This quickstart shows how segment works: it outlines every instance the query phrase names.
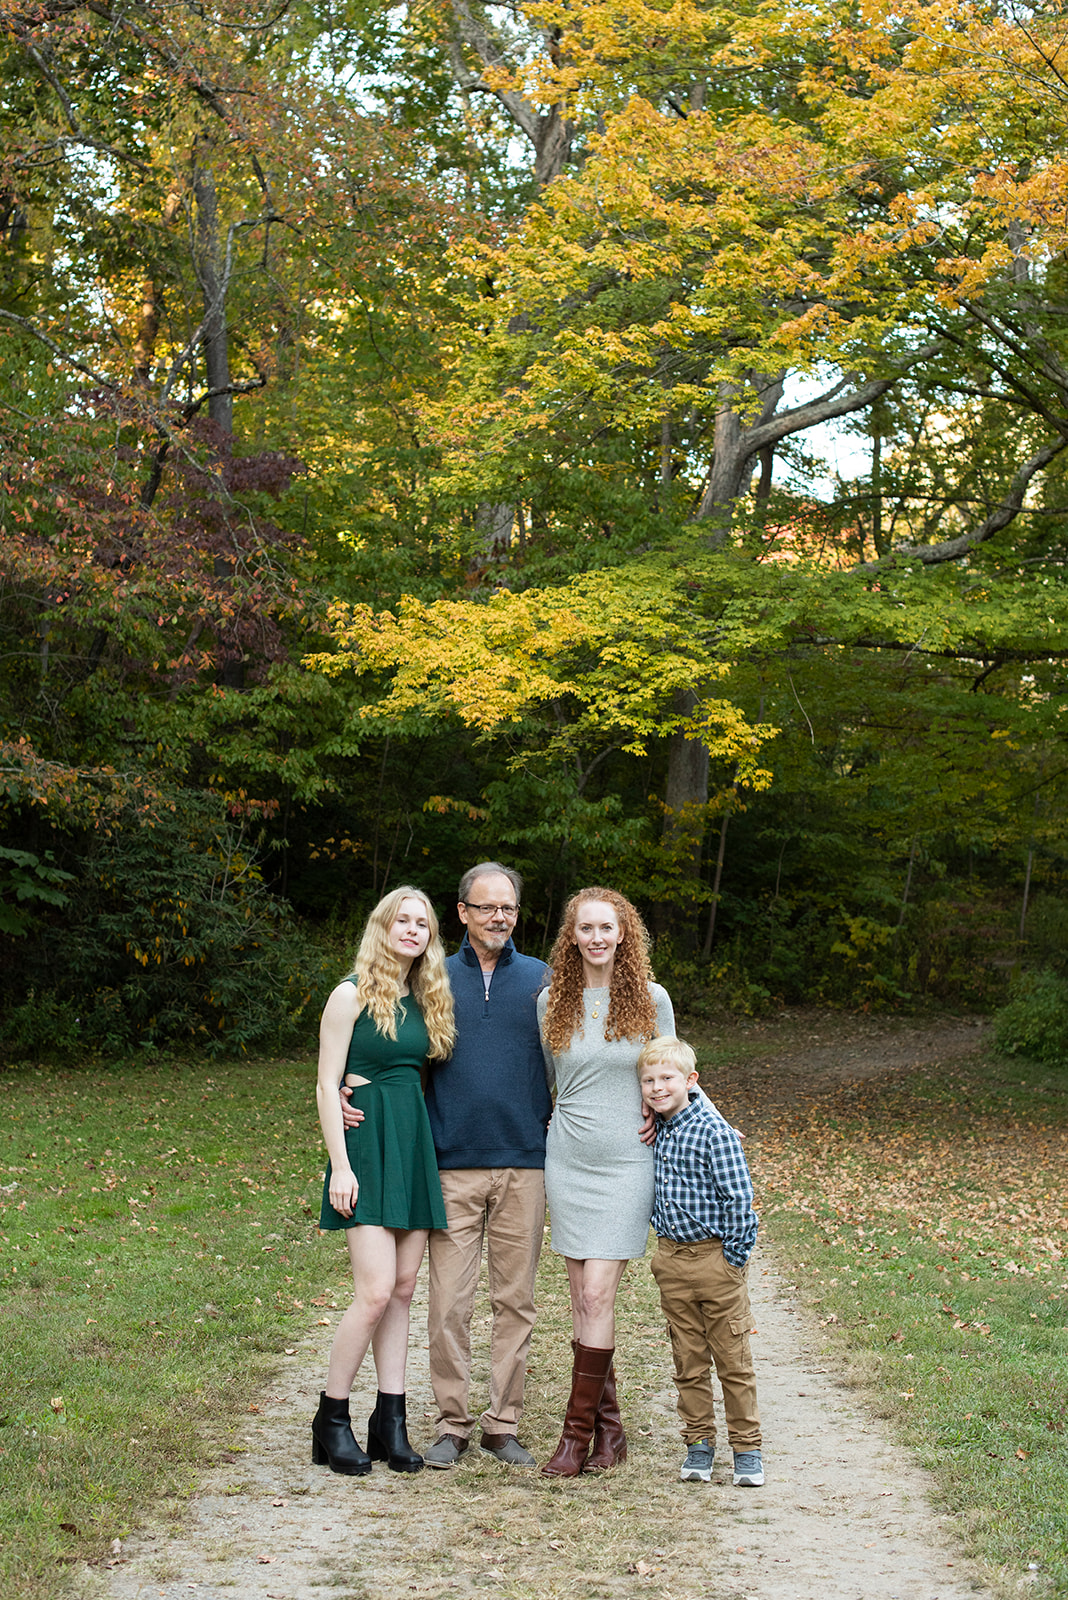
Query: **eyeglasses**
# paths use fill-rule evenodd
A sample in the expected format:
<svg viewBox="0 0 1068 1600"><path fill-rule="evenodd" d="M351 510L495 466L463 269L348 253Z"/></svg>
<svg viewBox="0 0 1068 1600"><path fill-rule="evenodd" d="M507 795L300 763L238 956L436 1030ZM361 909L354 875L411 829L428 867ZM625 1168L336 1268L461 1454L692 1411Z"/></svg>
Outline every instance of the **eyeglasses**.
<svg viewBox="0 0 1068 1600"><path fill-rule="evenodd" d="M492 903L476 904L466 901L461 903L468 909L472 910L481 916L488 917L498 913L509 919L517 916L519 908L518 904L508 903Z"/></svg>

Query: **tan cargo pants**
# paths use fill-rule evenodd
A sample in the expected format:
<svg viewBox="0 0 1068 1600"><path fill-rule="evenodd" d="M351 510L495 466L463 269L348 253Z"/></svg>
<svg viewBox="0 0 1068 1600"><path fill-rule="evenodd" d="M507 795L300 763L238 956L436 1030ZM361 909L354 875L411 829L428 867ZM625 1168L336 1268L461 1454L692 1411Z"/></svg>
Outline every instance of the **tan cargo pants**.
<svg viewBox="0 0 1068 1600"><path fill-rule="evenodd" d="M710 1366L714 1365L721 1385L728 1438L734 1451L760 1450L761 1434L750 1340L754 1328L747 1284L747 1269L736 1268L725 1260L720 1239L712 1238L687 1245L661 1237L651 1264L671 1338L682 1436L688 1445L706 1437L714 1446L716 1434Z"/></svg>

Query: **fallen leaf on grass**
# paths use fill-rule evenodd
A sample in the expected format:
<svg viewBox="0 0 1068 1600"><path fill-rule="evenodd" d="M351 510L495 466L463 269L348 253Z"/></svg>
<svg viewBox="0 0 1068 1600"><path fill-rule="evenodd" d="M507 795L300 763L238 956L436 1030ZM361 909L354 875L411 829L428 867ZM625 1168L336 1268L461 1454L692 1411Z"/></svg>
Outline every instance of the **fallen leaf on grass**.
<svg viewBox="0 0 1068 1600"><path fill-rule="evenodd" d="M282 1498L274 1499L271 1503L273 1507L280 1508L287 1507L289 1503L288 1499Z"/></svg>
<svg viewBox="0 0 1068 1600"><path fill-rule="evenodd" d="M275 1558L269 1555L260 1554L257 1559L259 1564L272 1564Z"/></svg>
<svg viewBox="0 0 1068 1600"><path fill-rule="evenodd" d="M646 1577L654 1575L660 1568L651 1566L639 1558L638 1560L628 1563L625 1570L630 1574Z"/></svg>

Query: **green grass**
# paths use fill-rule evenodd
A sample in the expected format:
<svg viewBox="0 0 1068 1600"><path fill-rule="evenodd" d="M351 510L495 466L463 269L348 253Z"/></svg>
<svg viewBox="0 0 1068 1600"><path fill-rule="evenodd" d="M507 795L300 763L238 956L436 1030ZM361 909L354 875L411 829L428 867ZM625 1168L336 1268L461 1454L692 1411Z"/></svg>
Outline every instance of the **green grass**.
<svg viewBox="0 0 1068 1600"><path fill-rule="evenodd" d="M183 1497L200 1467L232 1448L234 1425L290 1338L308 1325L308 1302L337 1266L316 1233L321 1150L311 1109L313 1070L308 1063L278 1062L199 1068L161 1063L66 1071L26 1067L0 1074L0 1300L4 1377L0 1416L0 1593L8 1600L42 1600L59 1592L68 1562L102 1560L148 1504Z"/></svg>
<svg viewBox="0 0 1068 1600"><path fill-rule="evenodd" d="M958 1514L972 1550L1013 1578L1030 1571L1035 1593L1068 1593L1068 1076L986 1061L894 1078L879 1086L850 1085L823 1099L800 1097L792 1107L767 1108L754 1128L750 1157L759 1183L766 1227L827 1341L897 1434L935 1474L946 1507Z"/></svg>
<svg viewBox="0 0 1068 1600"><path fill-rule="evenodd" d="M5 1383L0 1410L0 1593L8 1600L52 1600L63 1592L69 1561L100 1561L151 1504L178 1514L202 1466L236 1454L237 1424L281 1355L314 1321L313 1298L339 1281L339 1257L316 1234L321 1149L312 1111L312 1064L256 1062L194 1070L188 1063L6 1071L0 1074L0 1312ZM1068 1270L1068 1077L987 1063L796 1096L787 1103L758 1082L744 1116L765 1227L837 1358L898 1435L932 1468L975 1553L1004 1568L1010 1586L1035 1563L1033 1592L1068 1594ZM530 1428L551 1442L566 1389L567 1299L557 1263L546 1251L539 1350L530 1385ZM634 1268L619 1303L624 1364L631 1387L656 1392L667 1366L652 1287ZM657 1542L631 1502L609 1566ZM617 1526L620 1486L611 1479L584 1489L584 1514ZM479 1492L484 1518L500 1523L499 1478L490 1472ZM567 1511L572 1489L551 1497Z"/></svg>

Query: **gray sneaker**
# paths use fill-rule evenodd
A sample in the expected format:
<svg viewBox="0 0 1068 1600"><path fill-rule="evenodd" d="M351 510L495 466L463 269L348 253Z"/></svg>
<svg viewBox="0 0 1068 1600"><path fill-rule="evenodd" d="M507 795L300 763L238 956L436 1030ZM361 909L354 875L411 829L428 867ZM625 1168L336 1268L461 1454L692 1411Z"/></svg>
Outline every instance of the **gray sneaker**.
<svg viewBox="0 0 1068 1600"><path fill-rule="evenodd" d="M461 1455L468 1447L468 1440L449 1433L443 1433L423 1454L424 1463L427 1467L442 1469L451 1468L457 1463Z"/></svg>
<svg viewBox="0 0 1068 1600"><path fill-rule="evenodd" d="M705 1438L689 1445L685 1459L680 1470L680 1477L682 1481L710 1483L714 1456L714 1446Z"/></svg>
<svg viewBox="0 0 1068 1600"><path fill-rule="evenodd" d="M763 1486L765 1481L761 1452L757 1451L733 1452L733 1486L754 1487Z"/></svg>
<svg viewBox="0 0 1068 1600"><path fill-rule="evenodd" d="M515 1435L501 1434L488 1434L483 1432L481 1436L481 1449L492 1455L499 1461L509 1465L525 1467L534 1467L536 1463L535 1457L519 1442Z"/></svg>

